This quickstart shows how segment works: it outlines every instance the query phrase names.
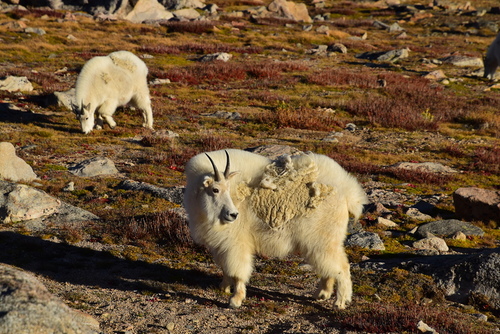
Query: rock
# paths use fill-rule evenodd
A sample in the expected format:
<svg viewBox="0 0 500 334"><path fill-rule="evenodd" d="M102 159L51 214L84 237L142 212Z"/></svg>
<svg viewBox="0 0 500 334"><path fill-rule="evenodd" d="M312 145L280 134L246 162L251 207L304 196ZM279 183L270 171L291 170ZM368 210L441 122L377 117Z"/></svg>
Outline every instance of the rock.
<svg viewBox="0 0 500 334"><path fill-rule="evenodd" d="M166 7L167 9L171 9L176 10L184 8L198 8L200 9L205 7L206 6L203 0L160 0L160 3Z"/></svg>
<svg viewBox="0 0 500 334"><path fill-rule="evenodd" d="M0 332L6 334L55 333L78 334L97 334L101 332L99 328L99 322L91 316L79 311L71 309L60 300L50 293L45 286L32 275L9 266L4 265L0 265Z"/></svg>
<svg viewBox="0 0 500 334"><path fill-rule="evenodd" d="M205 55L198 59L198 60L202 62L217 61L221 61L225 62L229 61L232 57L232 55L228 53L222 52L218 52L220 53L209 54Z"/></svg>
<svg viewBox="0 0 500 334"><path fill-rule="evenodd" d="M271 12L281 17L301 22L311 23L312 20L308 13L307 6L303 3L295 3L291 1L281 0L274 0L268 5L267 9Z"/></svg>
<svg viewBox="0 0 500 334"><path fill-rule="evenodd" d="M490 190L473 187L458 188L453 194L453 198L456 214L460 218L468 220L478 220L487 222L491 220L498 222L500 222L500 191Z"/></svg>
<svg viewBox="0 0 500 334"><path fill-rule="evenodd" d="M481 58L477 57L460 56L454 55L456 56L451 56L440 59L443 63L446 63L461 67L482 67L483 65L483 61Z"/></svg>
<svg viewBox="0 0 500 334"><path fill-rule="evenodd" d="M422 321L419 321L417 325L417 329L423 333L430 334L438 334L438 332L432 328L427 325L427 324Z"/></svg>
<svg viewBox="0 0 500 334"><path fill-rule="evenodd" d="M156 196L167 200L170 202L177 204L182 205L183 201L183 187L176 187L164 188L141 182L130 180L125 180L120 183L118 187L122 189L137 191L143 191L148 192Z"/></svg>
<svg viewBox="0 0 500 334"><path fill-rule="evenodd" d="M25 92L29 92L33 91L33 87L31 83L27 78L28 77L21 77L9 76L4 79L0 81L0 90L4 90L10 92L14 92L18 91Z"/></svg>
<svg viewBox="0 0 500 334"><path fill-rule="evenodd" d="M177 18L191 20L199 18L201 15L196 9L190 8L182 8L184 9L179 9L172 12L175 17Z"/></svg>
<svg viewBox="0 0 500 334"><path fill-rule="evenodd" d="M500 310L500 249L487 249L475 254L463 255L432 256L425 258L415 259L404 264L402 267L408 270L429 275L433 277L438 286L442 288L445 294L450 300L461 303L466 303L472 300L480 300L482 307L486 307L496 310Z"/></svg>
<svg viewBox="0 0 500 334"><path fill-rule="evenodd" d="M443 165L439 163L427 162L420 163L406 162L400 162L386 167L392 168L396 168L412 170L419 171L434 173L439 173L448 174L457 173L458 171L450 167Z"/></svg>
<svg viewBox="0 0 500 334"><path fill-rule="evenodd" d="M72 181L68 183L62 190L66 192L71 192L75 190L74 186L74 182Z"/></svg>
<svg viewBox="0 0 500 334"><path fill-rule="evenodd" d="M236 112L217 111L215 113L207 114L206 116L214 117L224 119L238 120L241 119L241 114L237 112Z"/></svg>
<svg viewBox="0 0 500 334"><path fill-rule="evenodd" d="M424 78L431 80L441 80L447 78L443 71L441 70L438 70L430 72L425 75L424 74Z"/></svg>
<svg viewBox="0 0 500 334"><path fill-rule="evenodd" d="M171 83L171 80L169 79L162 79L157 78L153 79L153 80L149 82L149 85L162 85Z"/></svg>
<svg viewBox="0 0 500 334"><path fill-rule="evenodd" d="M70 90L63 92L53 92L55 100L54 104L56 104L69 110L73 110L73 105L77 104L76 103L76 92L75 88L71 88Z"/></svg>
<svg viewBox="0 0 500 334"><path fill-rule="evenodd" d="M337 52L345 54L347 53L347 47L344 45L340 43L335 43L335 44L328 46L327 50L331 52Z"/></svg>
<svg viewBox="0 0 500 334"><path fill-rule="evenodd" d="M389 51L377 52L364 52L366 53L356 55L356 58L364 59L381 61L388 62L395 62L401 59L408 58L409 56L409 51L408 47L403 49L393 50Z"/></svg>
<svg viewBox="0 0 500 334"><path fill-rule="evenodd" d="M24 221L49 216L58 212L61 202L42 191L22 184L18 184L2 181L0 181L0 187L2 196L0 196L0 220L5 223Z"/></svg>
<svg viewBox="0 0 500 334"><path fill-rule="evenodd" d="M101 175L115 174L119 172L116 168L114 164L110 159L103 157L95 157L81 162L75 166L69 168L68 170L73 174L82 177L91 177Z"/></svg>
<svg viewBox="0 0 500 334"><path fill-rule="evenodd" d="M37 175L33 171L32 167L27 164L24 160L16 156L15 148L11 143L7 142L0 142L0 179L5 180L10 180L14 182L23 181L32 181L37 179Z"/></svg>
<svg viewBox="0 0 500 334"><path fill-rule="evenodd" d="M443 239L436 237L428 237L430 238L425 238L417 241L413 243L413 247L418 249L429 250L435 250L441 252L447 252L449 249L446 243Z"/></svg>
<svg viewBox="0 0 500 334"><path fill-rule="evenodd" d="M26 33L34 33L38 35L42 36L46 34L46 31L44 29L38 28L36 28L28 27L24 29L25 34Z"/></svg>
<svg viewBox="0 0 500 334"><path fill-rule="evenodd" d="M458 231L449 236L450 238L450 239L463 241L467 240L467 236L462 232L460 231Z"/></svg>
<svg viewBox="0 0 500 334"><path fill-rule="evenodd" d="M359 247L372 250L385 250L385 247L383 243L378 234L370 232L363 231L361 232L355 233L348 236L345 242L345 246L350 247L356 246Z"/></svg>
<svg viewBox="0 0 500 334"><path fill-rule="evenodd" d="M396 227L399 225L394 222L388 219L382 218L383 217L378 217L377 220L377 224L386 227Z"/></svg>
<svg viewBox="0 0 500 334"><path fill-rule="evenodd" d="M160 4L157 0L138 0L133 9L128 14L124 16L125 19L135 23L141 23L145 21L168 20L174 17L172 13L166 10L164 6Z"/></svg>
<svg viewBox="0 0 500 334"><path fill-rule="evenodd" d="M419 225L415 234L421 237L425 237L428 232L438 236L446 237L460 231L466 235L471 236L484 236L484 231L480 228L470 223L454 219L449 220L443 220L426 223Z"/></svg>
<svg viewBox="0 0 500 334"><path fill-rule="evenodd" d="M432 217L419 211L417 208L410 208L406 211L406 215L413 219L421 221L430 220L432 219Z"/></svg>
<svg viewBox="0 0 500 334"><path fill-rule="evenodd" d="M351 123L347 123L345 127L346 130L353 132L357 130L357 126L355 124Z"/></svg>

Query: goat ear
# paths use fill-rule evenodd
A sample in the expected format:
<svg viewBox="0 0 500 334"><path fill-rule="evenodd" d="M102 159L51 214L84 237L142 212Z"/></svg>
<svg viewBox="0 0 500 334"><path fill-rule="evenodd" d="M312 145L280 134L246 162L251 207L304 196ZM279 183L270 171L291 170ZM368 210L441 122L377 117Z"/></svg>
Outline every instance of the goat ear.
<svg viewBox="0 0 500 334"><path fill-rule="evenodd" d="M205 176L203 180L203 185L204 187L208 187L214 183L214 178L210 176Z"/></svg>
<svg viewBox="0 0 500 334"><path fill-rule="evenodd" d="M89 102L88 104L83 106L83 109L86 110L90 110L91 106L91 105Z"/></svg>

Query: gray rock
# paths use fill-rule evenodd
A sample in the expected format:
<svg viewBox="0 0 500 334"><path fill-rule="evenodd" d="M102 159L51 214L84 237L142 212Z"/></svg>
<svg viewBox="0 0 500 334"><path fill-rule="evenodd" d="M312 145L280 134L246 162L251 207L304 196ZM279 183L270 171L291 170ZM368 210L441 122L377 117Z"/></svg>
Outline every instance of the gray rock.
<svg viewBox="0 0 500 334"><path fill-rule="evenodd" d="M423 221L432 219L432 217L419 211L417 208L410 208L406 211L406 215L409 216L409 217L419 221Z"/></svg>
<svg viewBox="0 0 500 334"><path fill-rule="evenodd" d="M120 183L119 188L128 190L149 192L155 196L165 199L173 203L177 204L182 205L183 201L183 197L184 187L176 187L164 188L145 183L132 180L125 180Z"/></svg>
<svg viewBox="0 0 500 334"><path fill-rule="evenodd" d="M177 10L176 10L171 13L177 18L182 19L193 20L198 18L202 15L195 9L191 8L185 8Z"/></svg>
<svg viewBox="0 0 500 334"><path fill-rule="evenodd" d="M454 219L448 220L443 220L426 223L419 225L415 234L419 237L425 237L428 233L432 233L433 235L447 237L459 231L469 236L484 236L484 231L480 228L470 223Z"/></svg>
<svg viewBox="0 0 500 334"><path fill-rule="evenodd" d="M385 247L383 243L378 234L365 231L355 233L348 236L345 242L345 246L350 247L356 246L367 249L376 250L385 250Z"/></svg>
<svg viewBox="0 0 500 334"><path fill-rule="evenodd" d="M418 249L429 250L435 250L441 252L445 252L449 251L449 249L446 243L443 239L436 237L428 237L430 238L425 238L417 241L413 243L413 247Z"/></svg>
<svg viewBox="0 0 500 334"><path fill-rule="evenodd" d="M446 63L451 64L455 66L462 67L483 67L483 61L482 59L478 57L458 56L455 55L440 59L443 63Z"/></svg>
<svg viewBox="0 0 500 334"><path fill-rule="evenodd" d="M32 168L22 159L16 156L15 148L11 143L5 142L0 142L0 179L6 180L10 180L14 182L23 181L32 181L37 179L37 175L34 173Z"/></svg>
<svg viewBox="0 0 500 334"><path fill-rule="evenodd" d="M313 22L309 14L305 3L296 3L292 1L280 0L274 0L268 5L267 9L271 12L280 17L282 17L300 22L304 22L308 23Z"/></svg>
<svg viewBox="0 0 500 334"><path fill-rule="evenodd" d="M28 77L21 77L9 76L0 81L0 90L4 90L10 92L14 92L18 91L25 92L29 92L33 91L33 87L31 83L27 78Z"/></svg>
<svg viewBox="0 0 500 334"><path fill-rule="evenodd" d="M395 62L401 59L408 58L409 56L409 50L406 48L402 49L388 51L378 52L364 52L366 53L356 55L356 58L363 59L374 60L386 62Z"/></svg>
<svg viewBox="0 0 500 334"><path fill-rule="evenodd" d="M335 43L335 44L328 46L328 48L327 50L331 52L337 52L345 54L347 53L347 47L344 45L340 43Z"/></svg>
<svg viewBox="0 0 500 334"><path fill-rule="evenodd" d="M5 265L0 265L0 332L5 334L57 333L74 334L95 334L100 333L99 325L98 321L89 315L79 311L71 309L60 300L50 293L45 286L32 275Z"/></svg>
<svg viewBox="0 0 500 334"><path fill-rule="evenodd" d="M116 168L114 164L110 159L103 157L95 157L81 162L75 166L69 168L68 170L73 174L82 177L91 177L100 175L104 175L115 174L119 172Z"/></svg>
<svg viewBox="0 0 500 334"><path fill-rule="evenodd" d="M25 28L24 32L27 33L34 33L38 35L42 36L46 34L45 30L40 28L35 28L27 27L29 28Z"/></svg>
<svg viewBox="0 0 500 334"><path fill-rule="evenodd" d="M457 216L463 219L470 220L478 220L487 222L491 220L498 222L500 222L500 191L490 190L473 187L458 188L453 194L454 205Z"/></svg>
<svg viewBox="0 0 500 334"><path fill-rule="evenodd" d="M232 55L228 53L222 52L218 52L220 53L217 53L205 55L200 58L199 57L199 61L204 62L216 61L221 61L225 62L229 61L232 57Z"/></svg>
<svg viewBox="0 0 500 334"><path fill-rule="evenodd" d="M439 163L429 162L418 163L406 162L400 162L393 165L387 166L388 167L404 169L420 171L435 173L439 173L448 174L457 173L458 171L450 167L443 165Z"/></svg>
<svg viewBox="0 0 500 334"><path fill-rule="evenodd" d="M70 90L63 92L53 92L55 100L54 104L56 104L69 110L73 110L72 106L76 104L76 92L75 88L71 88Z"/></svg>
<svg viewBox="0 0 500 334"><path fill-rule="evenodd" d="M2 196L0 196L0 220L5 223L16 222L34 219L51 215L58 212L61 202L42 191L22 184L18 184L2 181L0 181L0 187Z"/></svg>

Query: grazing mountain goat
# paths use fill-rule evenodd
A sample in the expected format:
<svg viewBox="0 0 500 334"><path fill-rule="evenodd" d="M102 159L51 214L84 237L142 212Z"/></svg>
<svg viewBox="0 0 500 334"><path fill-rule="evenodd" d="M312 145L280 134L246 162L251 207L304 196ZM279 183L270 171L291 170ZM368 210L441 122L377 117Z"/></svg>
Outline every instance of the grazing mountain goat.
<svg viewBox="0 0 500 334"><path fill-rule="evenodd" d="M336 306L342 309L351 301L352 289L349 263L343 247L350 212L357 220L362 212L363 204L367 203L366 195L358 182L333 160L325 156L311 153L281 157L274 161L262 156L241 150L230 149L200 154L192 158L186 165L187 182L184 199L191 234L195 242L206 246L212 253L215 261L223 270L222 289L227 292L234 289L228 306L235 308L240 306L246 295L246 285L253 270L254 254L281 257L296 251L312 266L320 277L319 287L313 296L317 299L329 299L333 291L334 280L337 284Z"/></svg>
<svg viewBox="0 0 500 334"><path fill-rule="evenodd" d="M489 47L486 56L484 60L484 78L489 78L487 79L493 80L497 69L500 63L500 33L499 33Z"/></svg>
<svg viewBox="0 0 500 334"><path fill-rule="evenodd" d="M104 119L113 128L117 125L112 117L117 107L130 103L142 111L144 120L143 126L152 129L153 125L153 118L147 81L148 68L143 61L133 54L127 51L118 51L105 56L94 57L85 64L78 77L76 84L76 104L73 109L81 123L82 132L88 134L94 127L94 113L97 112L96 129L102 129Z"/></svg>

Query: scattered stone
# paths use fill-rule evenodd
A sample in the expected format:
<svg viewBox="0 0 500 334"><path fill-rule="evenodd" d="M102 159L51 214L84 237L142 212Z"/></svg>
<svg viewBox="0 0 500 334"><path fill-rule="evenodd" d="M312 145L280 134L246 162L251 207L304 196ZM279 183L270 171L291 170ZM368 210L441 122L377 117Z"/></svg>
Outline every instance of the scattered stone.
<svg viewBox="0 0 500 334"><path fill-rule="evenodd" d="M179 9L172 12L175 17L178 18L190 20L193 20L199 18L201 15L196 9L192 8L182 8L184 9Z"/></svg>
<svg viewBox="0 0 500 334"><path fill-rule="evenodd" d="M439 163L429 162L418 163L408 162L400 162L386 167L392 168L396 168L412 170L427 172L434 173L439 173L448 174L457 173L458 171L450 167L443 165Z"/></svg>
<svg viewBox="0 0 500 334"><path fill-rule="evenodd" d="M316 33L317 32L320 34L324 34L329 35L330 30L329 26L326 25L322 25L316 29Z"/></svg>
<svg viewBox="0 0 500 334"><path fill-rule="evenodd" d="M0 90L4 90L10 92L22 91L23 92L29 92L33 91L33 87L31 83L27 78L28 77L21 77L9 76L4 79L0 81Z"/></svg>
<svg viewBox="0 0 500 334"><path fill-rule="evenodd" d="M177 204L182 205L183 201L183 187L176 187L164 188L145 183L132 180L125 180L120 183L118 187L122 189L128 190L139 191L144 191L152 194L157 197L165 199L170 202Z"/></svg>
<svg viewBox="0 0 500 334"><path fill-rule="evenodd" d="M148 83L150 84L148 85L162 85L171 83L171 80L169 79L163 79L156 78Z"/></svg>
<svg viewBox="0 0 500 334"><path fill-rule="evenodd" d="M491 220L498 222L500 222L500 191L490 190L473 187L458 188L453 194L453 198L456 214L460 218L468 220L478 220L487 222Z"/></svg>
<svg viewBox="0 0 500 334"><path fill-rule="evenodd" d="M65 192L71 192L75 190L74 183L73 181L72 181L68 183L62 190Z"/></svg>
<svg viewBox="0 0 500 334"><path fill-rule="evenodd" d="M169 130L164 129L160 130L153 132L154 137L160 138L164 139L163 138L171 139L180 137L179 136L179 134L170 130Z"/></svg>
<svg viewBox="0 0 500 334"><path fill-rule="evenodd" d="M5 180L10 180L14 182L23 181L32 181L37 179L37 175L33 171L32 167L27 164L24 160L16 156L15 147L11 143L7 142L0 142L0 179Z"/></svg>
<svg viewBox="0 0 500 334"><path fill-rule="evenodd" d="M110 159L103 157L93 157L95 158L88 159L79 163L75 166L69 168L68 170L73 174L82 177L91 177L101 175L117 174L119 172L116 168L114 164Z"/></svg>
<svg viewBox="0 0 500 334"><path fill-rule="evenodd" d="M431 80L441 80L447 78L443 71L441 70L438 70L430 72L428 74L424 75L424 78Z"/></svg>
<svg viewBox="0 0 500 334"><path fill-rule="evenodd" d="M205 114L205 116L214 117L224 119L237 120L241 119L241 114L237 112L236 112L217 111L215 113L207 114Z"/></svg>
<svg viewBox="0 0 500 334"><path fill-rule="evenodd" d="M348 236L345 242L346 247L351 247L355 246L367 249L374 250L380 250L382 251L386 249L383 243L378 234L365 231L355 233Z"/></svg>
<svg viewBox="0 0 500 334"><path fill-rule="evenodd" d="M28 27L24 29L25 34L26 33L34 33L38 35L42 36L46 34L45 30L40 28L34 28Z"/></svg>
<svg viewBox="0 0 500 334"><path fill-rule="evenodd" d="M347 123L345 127L346 130L353 132L357 130L357 126L355 124L351 123Z"/></svg>
<svg viewBox="0 0 500 334"><path fill-rule="evenodd" d="M135 23L141 23L146 21L165 20L170 20L175 16L169 11L167 11L163 5L159 4L157 0L139 0L130 12L124 16L125 19Z"/></svg>
<svg viewBox="0 0 500 334"><path fill-rule="evenodd" d="M340 43L335 43L335 44L328 46L327 51L334 52L336 52L346 54L347 52L347 47L344 45Z"/></svg>
<svg viewBox="0 0 500 334"><path fill-rule="evenodd" d="M228 53L222 52L218 52L220 53L217 53L205 55L198 59L198 60L202 62L219 61L227 62L228 61L232 58L232 55Z"/></svg>
<svg viewBox="0 0 500 334"><path fill-rule="evenodd" d="M0 181L0 189L3 196L0 196L0 221L7 223L24 221L49 216L58 212L61 202L42 191L22 184L18 184L2 181Z"/></svg>
<svg viewBox="0 0 500 334"><path fill-rule="evenodd" d="M300 22L312 23L311 17L309 16L306 4L302 3L296 3L291 1L281 0L274 0L268 5L267 9L271 12L278 15L280 17L282 17Z"/></svg>
<svg viewBox="0 0 500 334"><path fill-rule="evenodd" d="M482 67L483 65L483 61L481 58L477 57L459 56L455 55L440 59L443 63L446 63L451 64L455 66L462 67Z"/></svg>
<svg viewBox="0 0 500 334"><path fill-rule="evenodd" d="M449 251L449 249L446 243L443 239L436 237L428 237L430 238L425 238L414 242L413 245L414 248L426 250L435 250L441 252L445 252Z"/></svg>
<svg viewBox="0 0 500 334"><path fill-rule="evenodd" d="M431 219L433 218L429 215L425 214L421 212L416 208L410 208L406 211L406 215L413 219L420 221L432 220Z"/></svg>
<svg viewBox="0 0 500 334"><path fill-rule="evenodd" d="M429 232L435 235L445 237L450 235L459 231L469 236L484 236L484 231L480 228L470 223L454 219L449 220L443 220L426 223L419 226L416 232L416 236L424 237L428 231Z"/></svg>
<svg viewBox="0 0 500 334"><path fill-rule="evenodd" d="M386 227L398 227L398 224L388 219L386 219L382 217L378 217L377 220L377 224Z"/></svg>
<svg viewBox="0 0 500 334"><path fill-rule="evenodd" d="M408 47L403 49L393 50L389 51L375 52L364 52L366 53L356 55L356 58L363 59L374 60L386 62L395 62L401 59L408 58L409 56L409 51Z"/></svg>
<svg viewBox="0 0 500 334"><path fill-rule="evenodd" d="M438 334L438 332L432 328L422 321L419 321L417 325L418 330L424 333L429 334Z"/></svg>
<svg viewBox="0 0 500 334"><path fill-rule="evenodd" d="M101 333L98 321L89 315L77 310L72 309L66 305L59 299L50 293L45 286L32 275L5 265L0 265L0 333L52 333L56 332L61 333L74 334L78 333L85 334L96 334Z"/></svg>
<svg viewBox="0 0 500 334"><path fill-rule="evenodd" d="M456 240L463 241L467 240L467 236L462 232L460 231L458 231L450 235L450 239Z"/></svg>
<svg viewBox="0 0 500 334"><path fill-rule="evenodd" d="M71 88L70 90L62 92L55 92L53 93L54 97L54 103L49 103L51 104L55 104L61 107L63 107L69 110L72 110L74 105L76 104L76 92L75 88Z"/></svg>

